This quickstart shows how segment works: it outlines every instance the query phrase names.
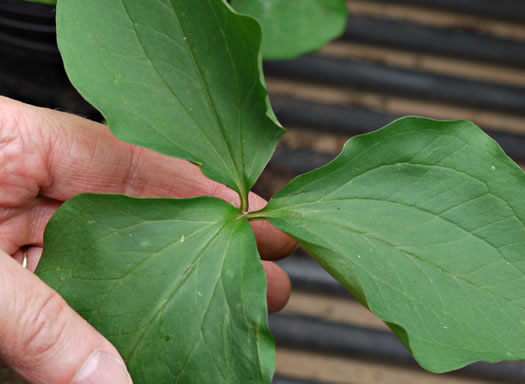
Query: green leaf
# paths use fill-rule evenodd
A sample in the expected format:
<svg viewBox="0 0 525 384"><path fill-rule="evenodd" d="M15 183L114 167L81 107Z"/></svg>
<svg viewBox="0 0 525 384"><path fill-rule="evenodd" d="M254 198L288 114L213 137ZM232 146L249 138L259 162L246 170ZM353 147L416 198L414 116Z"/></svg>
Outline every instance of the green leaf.
<svg viewBox="0 0 525 384"><path fill-rule="evenodd" d="M327 166L297 178L274 197L266 209L255 216L268 217L272 224L296 238L326 269L351 291L380 318L388 323L424 368L433 372L449 371L479 360L490 362L525 359L525 173L508 158L497 144L473 124L465 121L445 122L411 117L399 120L376 132L351 139L340 156Z"/></svg>
<svg viewBox="0 0 525 384"><path fill-rule="evenodd" d="M64 297L68 303L116 346L127 363L135 384L142 383L270 383L274 367L274 343L267 326L266 279L258 254L253 233L247 221L238 210L218 199L204 198L185 200L157 199L134 199L122 196L100 195L80 195L67 202L53 217L46 228L44 253L36 273Z"/></svg>
<svg viewBox="0 0 525 384"><path fill-rule="evenodd" d="M262 55L266 59L291 59L303 54L319 50L325 44L343 33L348 18L348 10L345 0L302 0L298 1L284 0L232 0L232 6L240 12L256 18L261 24L263 31Z"/></svg>
<svg viewBox="0 0 525 384"><path fill-rule="evenodd" d="M59 2L57 12L58 43L69 78L82 95L102 112L115 136L122 140L143 146L174 157L185 159L200 165L207 176L238 191L244 198L268 162L283 131L275 120L267 102L267 91L261 80L259 47L261 36L260 27L254 19L236 14L223 0L201 0L197 1L177 0L68 0Z"/></svg>

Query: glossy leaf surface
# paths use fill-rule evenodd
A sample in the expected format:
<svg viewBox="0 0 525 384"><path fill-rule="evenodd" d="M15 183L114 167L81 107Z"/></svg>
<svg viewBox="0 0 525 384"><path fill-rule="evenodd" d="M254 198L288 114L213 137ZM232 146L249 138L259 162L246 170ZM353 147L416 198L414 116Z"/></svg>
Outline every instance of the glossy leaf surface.
<svg viewBox="0 0 525 384"><path fill-rule="evenodd" d="M291 59L303 54L319 50L323 45L342 34L347 21L348 11L345 0L302 0L298 1L284 0L232 0L232 6L241 13L249 15L257 19L261 24L263 31L263 38L262 51L264 59Z"/></svg>
<svg viewBox="0 0 525 384"><path fill-rule="evenodd" d="M134 199L122 196L80 195L67 202L50 221L45 234L45 250L37 271L38 275L63 296L69 304L114 344L125 359L135 384L142 383L270 383L274 367L274 348L273 339L267 327L266 278L260 261L251 227L235 208L216 198L202 198L187 200L153 199Z"/></svg>
<svg viewBox="0 0 525 384"><path fill-rule="evenodd" d="M59 46L69 78L82 95L103 114L114 134L120 139L199 164L207 176L236 190L245 196L266 165L283 131L275 121L267 103L267 93L261 77L259 52L261 33L258 23L251 18L235 14L223 0L150 0L68 0L57 3L57 26Z"/></svg>
<svg viewBox="0 0 525 384"><path fill-rule="evenodd" d="M478 360L491 362L525 359L525 173L506 156L497 144L472 123L435 121L419 118L404 118L376 132L351 139L340 156L327 166L297 178L274 197L263 213L276 227L292 235L332 274L379 317L388 323L425 369L435 372L452 370Z"/></svg>

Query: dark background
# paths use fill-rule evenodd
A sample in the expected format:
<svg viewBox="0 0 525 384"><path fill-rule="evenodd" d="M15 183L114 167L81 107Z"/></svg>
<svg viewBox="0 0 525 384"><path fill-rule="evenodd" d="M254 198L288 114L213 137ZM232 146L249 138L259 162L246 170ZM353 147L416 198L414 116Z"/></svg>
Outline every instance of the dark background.
<svg viewBox="0 0 525 384"><path fill-rule="evenodd" d="M324 164L338 153L347 139L356 134L372 131L403 115L421 115L434 118L473 120L498 142L511 157L524 167L525 163L525 2L518 0L349 0L350 20L344 35L318 53L290 62L267 62L265 68L272 103L279 119L288 130L268 168L256 185L257 192L268 199L294 176ZM292 277L294 293L284 313L270 316L271 327L278 343L276 384L337 383L368 384L454 384L525 383L525 369L523 363L476 364L459 372L445 375L432 375L422 371L384 325L362 308L306 255L300 251L282 264ZM33 104L67 111L100 121L103 117L78 95L67 79L56 47L53 7L10 0L0 0L0 94ZM0 369L0 383L11 384L19 381L5 369Z"/></svg>

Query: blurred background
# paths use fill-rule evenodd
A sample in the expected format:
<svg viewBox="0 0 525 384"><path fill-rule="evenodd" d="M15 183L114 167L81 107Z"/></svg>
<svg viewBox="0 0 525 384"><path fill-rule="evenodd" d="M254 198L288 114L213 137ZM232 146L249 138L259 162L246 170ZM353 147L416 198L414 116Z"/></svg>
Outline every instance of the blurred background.
<svg viewBox="0 0 525 384"><path fill-rule="evenodd" d="M351 136L375 130L403 115L420 115L440 119L466 119L474 121L499 143L511 158L525 169L525 0L349 0L350 18L343 36L325 47L318 53L287 62L265 62L265 72L273 106L278 118L288 130L268 168L256 185L256 192L268 199L293 177L322 165L334 158ZM408 353L384 325L360 305L307 255L299 249L296 254L280 264L291 276L294 290L289 304L282 313L270 316L270 324L278 346L276 384L496 384L525 382L525 364L521 362L490 365L479 363L447 375L432 375L419 368ZM33 104L67 111L100 121L102 117L75 92L65 75L56 45L53 7L12 0L0 0L0 94ZM10 384L21 383L8 370L0 368L0 383Z"/></svg>

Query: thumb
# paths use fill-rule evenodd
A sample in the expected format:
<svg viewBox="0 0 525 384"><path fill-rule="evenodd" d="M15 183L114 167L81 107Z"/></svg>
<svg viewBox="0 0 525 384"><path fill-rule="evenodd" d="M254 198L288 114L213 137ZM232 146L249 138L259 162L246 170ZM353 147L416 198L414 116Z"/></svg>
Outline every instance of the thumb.
<svg viewBox="0 0 525 384"><path fill-rule="evenodd" d="M100 384L104 383L131 384L131 379L120 356L114 347L92 327L67 305L63 299L36 276L22 267L8 255L0 250L0 358L31 384Z"/></svg>

